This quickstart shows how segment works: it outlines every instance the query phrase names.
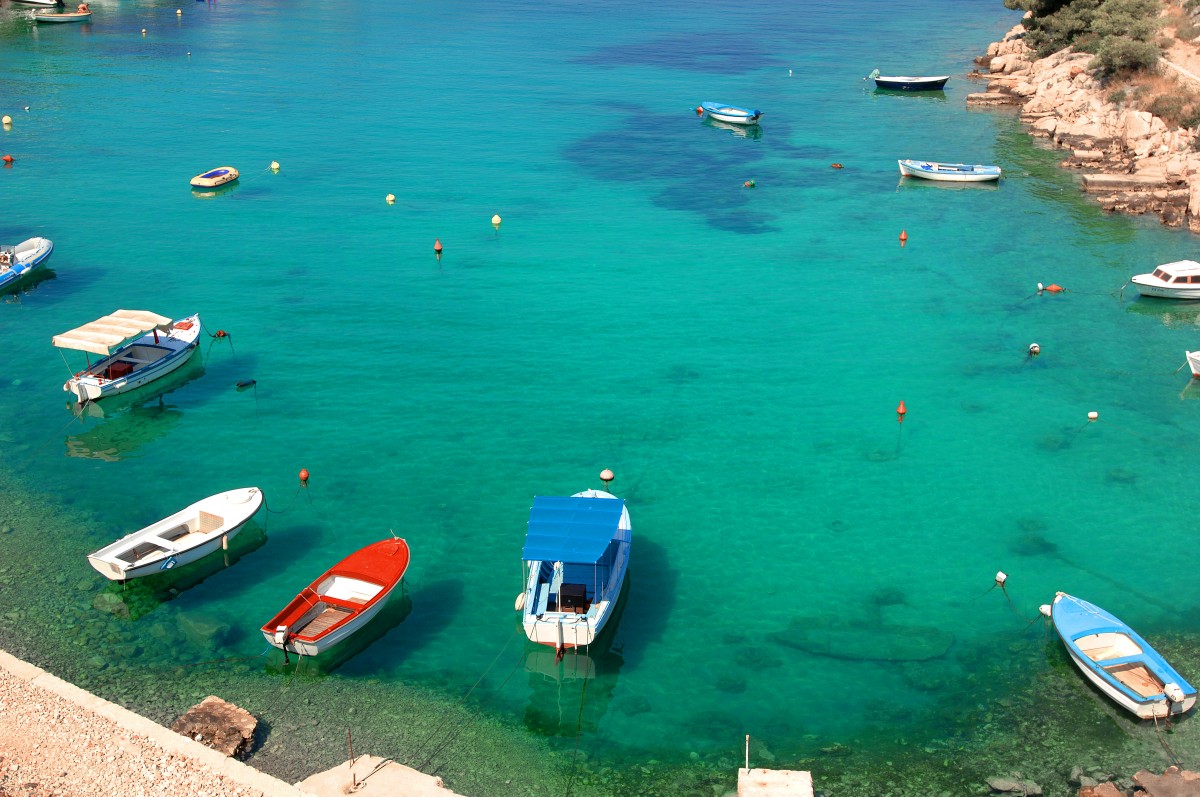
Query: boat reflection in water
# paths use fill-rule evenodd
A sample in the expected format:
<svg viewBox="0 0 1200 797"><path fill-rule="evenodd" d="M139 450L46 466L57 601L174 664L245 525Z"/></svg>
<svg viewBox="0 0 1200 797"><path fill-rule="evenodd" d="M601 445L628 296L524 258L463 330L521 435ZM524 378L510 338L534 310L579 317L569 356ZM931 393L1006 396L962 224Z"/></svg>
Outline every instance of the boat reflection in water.
<svg viewBox="0 0 1200 797"><path fill-rule="evenodd" d="M22 295L34 292L39 284L54 279L57 275L50 267L41 267L28 276L23 278L0 289L0 301L11 302L17 302Z"/></svg>
<svg viewBox="0 0 1200 797"><path fill-rule="evenodd" d="M193 563L151 575L126 581L106 581L106 587L92 603L97 608L120 617L136 620L216 574L236 564L240 559L265 545L267 539L265 530L252 518L229 540L228 549L218 550Z"/></svg>
<svg viewBox="0 0 1200 797"><path fill-rule="evenodd" d="M623 648L619 626L630 589L627 576L615 613L594 645L567 649L559 659L557 649L544 645L528 644L524 653L524 668L529 677L530 697L525 713L525 724L529 730L544 736L559 737L574 737L583 732L595 732L608 708L624 661Z"/></svg>
<svg viewBox="0 0 1200 797"><path fill-rule="evenodd" d="M135 455L141 447L164 436L176 426L183 417L183 411L176 406L165 402L166 396L205 374L201 359L193 357L190 362L181 367L177 373L165 378L172 383L166 390L160 385L148 386L98 402L90 402L80 405L73 401L66 404L87 429L65 437L66 456L74 457L118 461ZM98 418L100 423L91 423Z"/></svg>
<svg viewBox="0 0 1200 797"><path fill-rule="evenodd" d="M412 601L405 584L401 583L383 608L365 625L344 640L315 656L303 656L290 652L285 663L283 651L268 647L266 670L269 674L293 676L316 679L328 675L365 650L406 619L412 608Z"/></svg>
<svg viewBox="0 0 1200 797"><path fill-rule="evenodd" d="M745 125L740 125L716 120L706 115L701 123L706 126L723 130L730 132L734 136L756 140L761 138L762 134L762 126L757 124Z"/></svg>

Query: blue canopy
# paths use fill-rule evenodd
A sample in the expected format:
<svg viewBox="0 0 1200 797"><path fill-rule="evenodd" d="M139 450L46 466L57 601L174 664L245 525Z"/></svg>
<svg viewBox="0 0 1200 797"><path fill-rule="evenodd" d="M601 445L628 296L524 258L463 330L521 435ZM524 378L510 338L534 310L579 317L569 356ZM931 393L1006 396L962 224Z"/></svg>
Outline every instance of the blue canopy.
<svg viewBox="0 0 1200 797"><path fill-rule="evenodd" d="M522 555L524 561L561 561L565 563L593 563L598 561L617 532L624 506L624 499L572 497L549 497L537 496L531 509L526 541Z"/></svg>

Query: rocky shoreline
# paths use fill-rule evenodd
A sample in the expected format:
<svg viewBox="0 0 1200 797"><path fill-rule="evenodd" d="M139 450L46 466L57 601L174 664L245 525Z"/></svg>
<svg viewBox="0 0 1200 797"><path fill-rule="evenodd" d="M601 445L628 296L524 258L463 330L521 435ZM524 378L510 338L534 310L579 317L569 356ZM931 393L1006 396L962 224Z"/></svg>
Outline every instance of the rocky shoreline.
<svg viewBox="0 0 1200 797"><path fill-rule="evenodd" d="M1093 195L1106 211L1138 215L1155 212L1164 225L1200 232L1200 152L1195 151L1197 135L1186 129L1171 129L1162 119L1148 112L1121 107L1106 100L1103 83L1088 67L1094 56L1066 49L1040 60L1024 40L1026 30L1019 23L975 61L981 69L971 75L987 82L987 91L967 95L968 106L1020 106L1020 118L1033 136L1044 138L1068 152L1062 166L1082 171L1082 189Z"/></svg>

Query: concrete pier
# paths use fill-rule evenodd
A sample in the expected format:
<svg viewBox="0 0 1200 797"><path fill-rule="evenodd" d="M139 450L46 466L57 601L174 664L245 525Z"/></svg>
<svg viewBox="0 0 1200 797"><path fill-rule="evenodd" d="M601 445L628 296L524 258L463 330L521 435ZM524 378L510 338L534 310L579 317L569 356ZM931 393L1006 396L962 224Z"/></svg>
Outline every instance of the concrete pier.
<svg viewBox="0 0 1200 797"><path fill-rule="evenodd" d="M753 769L740 768L738 774L738 797L814 797L813 784L811 773L806 771L774 770L757 768Z"/></svg>

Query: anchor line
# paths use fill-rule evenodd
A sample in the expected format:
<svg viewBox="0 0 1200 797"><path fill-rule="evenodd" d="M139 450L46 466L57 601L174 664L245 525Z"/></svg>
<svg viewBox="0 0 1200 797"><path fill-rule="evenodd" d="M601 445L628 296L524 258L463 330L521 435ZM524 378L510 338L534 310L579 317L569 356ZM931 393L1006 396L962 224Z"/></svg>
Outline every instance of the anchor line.
<svg viewBox="0 0 1200 797"><path fill-rule="evenodd" d="M447 747L458 735L465 725L465 721L458 723L458 729L451 728L445 740L433 747L416 768L422 770L431 763L434 757ZM463 700L468 699L500 659L517 633L515 628L507 639L496 656L476 681L464 695ZM428 744L435 745L434 741L454 720L448 718L430 733L426 740ZM501 690L522 663L519 658L517 663L510 672L489 696L482 701L484 703Z"/></svg>
<svg viewBox="0 0 1200 797"><path fill-rule="evenodd" d="M1165 733L1159 726L1159 719L1156 714L1154 718L1156 734L1164 750L1167 754L1169 759L1174 766L1180 766L1182 762L1180 758L1170 746L1165 737ZM1165 719L1165 724L1168 732L1170 728L1170 718L1169 714L1171 703L1168 697L1168 714Z"/></svg>
<svg viewBox="0 0 1200 797"><path fill-rule="evenodd" d="M592 669L589 667L581 688L574 749L571 766L571 773L567 782L566 797L571 797L573 784L578 774L577 764L582 733L582 727L587 688L591 679ZM585 645L583 653L586 657L589 646Z"/></svg>

